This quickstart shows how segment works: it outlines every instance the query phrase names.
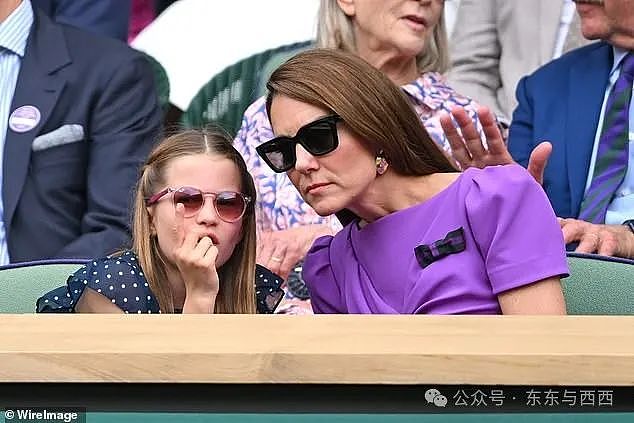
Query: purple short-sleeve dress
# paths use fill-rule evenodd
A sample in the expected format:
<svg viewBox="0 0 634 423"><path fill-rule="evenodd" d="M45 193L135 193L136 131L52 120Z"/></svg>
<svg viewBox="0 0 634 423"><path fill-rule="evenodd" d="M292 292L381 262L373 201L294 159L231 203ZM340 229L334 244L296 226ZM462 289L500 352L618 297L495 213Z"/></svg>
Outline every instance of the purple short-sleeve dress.
<svg viewBox="0 0 634 423"><path fill-rule="evenodd" d="M313 309L317 313L408 314L501 314L497 294L551 277L568 275L563 235L551 206L543 190L523 168L518 164L466 170L448 187L427 201L385 216L361 228L354 221L334 236L319 238L308 253L304 266L304 277L310 289Z"/></svg>

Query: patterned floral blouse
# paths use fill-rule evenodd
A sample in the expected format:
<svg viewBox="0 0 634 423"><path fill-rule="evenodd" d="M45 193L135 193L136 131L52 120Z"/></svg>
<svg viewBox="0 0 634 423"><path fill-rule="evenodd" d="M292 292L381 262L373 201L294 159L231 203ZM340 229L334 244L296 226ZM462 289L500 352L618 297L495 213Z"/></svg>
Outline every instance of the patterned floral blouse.
<svg viewBox="0 0 634 423"><path fill-rule="evenodd" d="M335 216L319 217L310 206L305 203L285 173L278 174L272 171L258 155L255 148L259 145L273 138L273 134L266 110L265 98L263 97L254 102L244 113L242 125L234 141L234 147L241 153L254 180L258 193L256 206L258 231L282 230L298 226L312 224L328 224L336 231L342 228ZM463 106L475 122L479 131L482 129L476 115L478 104L472 100L459 94L447 85L443 76L435 72L427 72L411 83L401 87L411 100L421 120L432 139L448 152L450 148L440 124L439 116L457 106Z"/></svg>

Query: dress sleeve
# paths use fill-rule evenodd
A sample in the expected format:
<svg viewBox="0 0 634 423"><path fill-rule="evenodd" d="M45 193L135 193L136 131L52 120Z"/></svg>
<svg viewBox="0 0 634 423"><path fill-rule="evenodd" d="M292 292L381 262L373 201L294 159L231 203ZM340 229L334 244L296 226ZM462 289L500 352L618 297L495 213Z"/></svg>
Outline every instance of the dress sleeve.
<svg viewBox="0 0 634 423"><path fill-rule="evenodd" d="M38 299L36 309L38 313L54 312L58 313L75 312L75 307L85 289L89 288L102 295L126 313L160 313L158 302L149 288L146 280L134 257L121 256L96 260L91 262L78 270L68 278L66 285L58 288L46 294Z"/></svg>
<svg viewBox="0 0 634 423"><path fill-rule="evenodd" d="M484 260L493 291L496 295L509 290L555 276L566 277L568 272L563 235L552 208L543 190L528 173L525 169L518 165L487 167L483 170L472 170L475 175L465 199L467 218L477 246Z"/></svg>
<svg viewBox="0 0 634 423"><path fill-rule="evenodd" d="M284 297L285 293L282 287L283 281L280 277L263 266L259 265L256 265L256 278L255 282L256 300L257 312L260 314L272 314L278 305Z"/></svg>
<svg viewBox="0 0 634 423"><path fill-rule="evenodd" d="M303 271L303 277L309 289L312 307L315 314L336 314L347 313L342 303L342 295L341 288L338 284L331 260L331 245L334 239L334 236L325 236L317 239L307 254L304 262Z"/></svg>

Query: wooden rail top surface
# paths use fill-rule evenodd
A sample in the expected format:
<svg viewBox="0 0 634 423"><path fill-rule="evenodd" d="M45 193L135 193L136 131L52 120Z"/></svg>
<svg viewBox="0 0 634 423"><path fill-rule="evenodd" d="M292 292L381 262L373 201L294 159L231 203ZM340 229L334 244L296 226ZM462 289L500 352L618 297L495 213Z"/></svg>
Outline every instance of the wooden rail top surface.
<svg viewBox="0 0 634 423"><path fill-rule="evenodd" d="M336 316L232 315L0 315L0 382L138 382L399 384L465 384L634 386L634 317L556 316L380 316L340 315Z"/></svg>

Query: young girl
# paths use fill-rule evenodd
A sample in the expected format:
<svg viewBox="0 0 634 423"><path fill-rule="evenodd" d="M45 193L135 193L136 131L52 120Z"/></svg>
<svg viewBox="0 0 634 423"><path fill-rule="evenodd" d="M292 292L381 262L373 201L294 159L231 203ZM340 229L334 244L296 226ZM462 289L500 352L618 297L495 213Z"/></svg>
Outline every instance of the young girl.
<svg viewBox="0 0 634 423"><path fill-rule="evenodd" d="M116 255L92 261L69 277L67 284L44 295L37 302L37 312L160 313L272 313L283 296L282 280L266 269L255 264L255 246L256 240L254 202L256 193L253 182L241 157L232 146L230 138L221 131L212 129L203 131L187 131L167 138L154 149L143 168L136 194L133 229L133 248Z"/></svg>

